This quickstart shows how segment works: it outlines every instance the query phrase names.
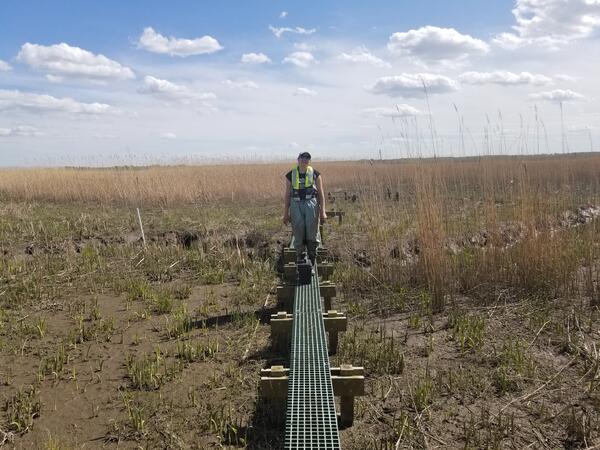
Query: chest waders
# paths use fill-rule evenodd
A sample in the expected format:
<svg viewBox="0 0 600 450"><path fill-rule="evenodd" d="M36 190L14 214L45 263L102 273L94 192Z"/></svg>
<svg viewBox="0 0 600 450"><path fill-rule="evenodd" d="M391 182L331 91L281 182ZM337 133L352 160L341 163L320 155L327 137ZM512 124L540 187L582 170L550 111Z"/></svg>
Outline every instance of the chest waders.
<svg viewBox="0 0 600 450"><path fill-rule="evenodd" d="M292 188L290 206L290 216L294 239L294 245L298 259L302 258L302 253L306 250L311 261L314 264L316 256L316 251L319 243L318 238L319 205L317 199L317 192L314 186L314 171L312 167L308 167L304 178L304 182L300 187L300 175L299 168L296 166L292 171Z"/></svg>

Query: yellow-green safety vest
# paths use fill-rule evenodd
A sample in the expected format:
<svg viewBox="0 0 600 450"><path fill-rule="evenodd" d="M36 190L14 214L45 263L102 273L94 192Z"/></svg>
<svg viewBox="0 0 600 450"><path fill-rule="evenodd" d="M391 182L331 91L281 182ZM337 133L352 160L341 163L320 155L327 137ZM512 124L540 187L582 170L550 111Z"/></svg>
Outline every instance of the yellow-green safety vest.
<svg viewBox="0 0 600 450"><path fill-rule="evenodd" d="M312 198L314 195L314 169L310 166L308 166L306 171L303 189L307 189L306 194L306 198ZM300 175L299 168L297 165L292 171L292 197L299 197L300 183Z"/></svg>

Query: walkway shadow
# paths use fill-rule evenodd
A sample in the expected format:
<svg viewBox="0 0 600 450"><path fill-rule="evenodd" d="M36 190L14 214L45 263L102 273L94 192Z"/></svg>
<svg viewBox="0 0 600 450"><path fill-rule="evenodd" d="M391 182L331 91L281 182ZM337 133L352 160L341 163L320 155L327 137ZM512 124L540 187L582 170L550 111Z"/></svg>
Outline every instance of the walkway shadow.
<svg viewBox="0 0 600 450"><path fill-rule="evenodd" d="M236 311L216 316L204 318L195 318L193 321L194 328L212 328L231 323L244 320L245 317L253 314L256 318L256 319L262 323L269 323L271 315L276 313L282 308L279 306L274 306L269 308L261 308L260 310L252 311Z"/></svg>
<svg viewBox="0 0 600 450"><path fill-rule="evenodd" d="M262 399L258 397L255 410L250 424L246 432L248 450L280 450L284 448L285 420L285 405L276 404L272 401Z"/></svg>

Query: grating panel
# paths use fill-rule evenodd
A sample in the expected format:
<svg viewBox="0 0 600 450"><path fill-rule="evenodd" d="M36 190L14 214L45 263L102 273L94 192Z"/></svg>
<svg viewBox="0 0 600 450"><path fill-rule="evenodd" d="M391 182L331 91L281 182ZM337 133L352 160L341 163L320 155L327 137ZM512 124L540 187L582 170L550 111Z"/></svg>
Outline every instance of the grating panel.
<svg viewBox="0 0 600 450"><path fill-rule="evenodd" d="M319 288L318 277L313 275L311 285L296 286L294 300L294 316L292 337L286 420L285 450L303 449L340 449L339 435L333 390L331 379L326 336L323 320Z"/></svg>

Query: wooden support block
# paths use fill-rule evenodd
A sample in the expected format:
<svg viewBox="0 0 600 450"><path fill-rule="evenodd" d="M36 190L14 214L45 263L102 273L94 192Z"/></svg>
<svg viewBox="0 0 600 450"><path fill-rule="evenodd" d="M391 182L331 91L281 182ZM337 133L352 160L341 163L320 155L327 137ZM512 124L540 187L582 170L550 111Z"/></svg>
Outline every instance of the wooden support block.
<svg viewBox="0 0 600 450"><path fill-rule="evenodd" d="M353 422L354 410L354 396L361 396L365 394L364 385L364 367L354 367L351 365L342 365L338 368L331 368L333 389L336 396L340 396L340 422L343 427L351 426Z"/></svg>
<svg viewBox="0 0 600 450"><path fill-rule="evenodd" d="M354 396L340 396L340 425L343 427L347 427L352 426L353 422L354 412Z"/></svg>
<svg viewBox="0 0 600 450"><path fill-rule="evenodd" d="M292 284L295 283L297 275L297 270L295 262L293 262L284 265L284 280L288 283Z"/></svg>
<svg viewBox="0 0 600 450"><path fill-rule="evenodd" d="M283 350L289 345L291 338L293 322L293 314L281 311L271 315L270 321L271 329L271 336L274 344L279 350ZM324 327L329 336L329 349L332 354L337 353L338 337L339 332L346 331L347 327L347 318L343 313L333 310L331 310L326 313L323 313Z"/></svg>
<svg viewBox="0 0 600 450"><path fill-rule="evenodd" d="M328 332L329 340L329 352L332 354L336 354L338 345L338 333L342 331L346 331L347 327L347 317L342 313L335 310L330 310L323 314L324 324L326 332Z"/></svg>
<svg viewBox="0 0 600 450"><path fill-rule="evenodd" d="M324 246L319 246L317 252L317 260L320 261L326 259L330 256L328 248Z"/></svg>
<svg viewBox="0 0 600 450"><path fill-rule="evenodd" d="M277 287L277 297L278 303L283 305L283 309L288 312L292 312L293 306L293 302L295 290L295 286L286 284L285 285L281 285Z"/></svg>
<svg viewBox="0 0 600 450"><path fill-rule="evenodd" d="M354 408L354 398L365 394L364 383L364 368L350 365L342 365L339 367L330 369L334 395L340 397L340 421L342 426L349 426L353 424ZM263 399L273 400L274 414L282 415L285 406L288 390L289 369L279 365L270 367L270 369L261 369L260 390Z"/></svg>
<svg viewBox="0 0 600 450"><path fill-rule="evenodd" d="M330 282L322 282L324 283L320 283L320 295L325 298L332 298L336 296L336 285ZM331 309L332 308L328 308L327 310Z"/></svg>
<svg viewBox="0 0 600 450"><path fill-rule="evenodd" d="M336 285L327 281L320 284L320 294L322 298L323 296L324 302L324 311L328 311L332 309L331 299L336 296Z"/></svg>
<svg viewBox="0 0 600 450"><path fill-rule="evenodd" d="M282 366L273 366L269 369L262 369L261 372L260 386L261 390L261 397L269 399L280 399L285 401L287 397L288 379L289 369L285 368Z"/></svg>
<svg viewBox="0 0 600 450"><path fill-rule="evenodd" d="M296 252L294 249L288 248L284 248L283 253L284 264L287 264L291 262L295 262L296 260Z"/></svg>
<svg viewBox="0 0 600 450"><path fill-rule="evenodd" d="M328 281L333 273L333 269L334 269L332 264L318 264L317 267L319 275L322 281Z"/></svg>
<svg viewBox="0 0 600 450"><path fill-rule="evenodd" d="M327 214L328 218L338 217L338 222L340 226L342 224L342 220L345 215L345 212L341 211L329 211L325 214Z"/></svg>
<svg viewBox="0 0 600 450"><path fill-rule="evenodd" d="M269 369L265 369L261 370L260 389L260 394L263 399L271 402L270 406L272 410L274 417L284 417L287 397L289 368L288 370L282 366L273 366Z"/></svg>
<svg viewBox="0 0 600 450"><path fill-rule="evenodd" d="M293 320L292 319L292 314L282 311L275 314L271 315L270 326L271 324L271 336L274 347L281 351L289 350L289 346L291 337Z"/></svg>

